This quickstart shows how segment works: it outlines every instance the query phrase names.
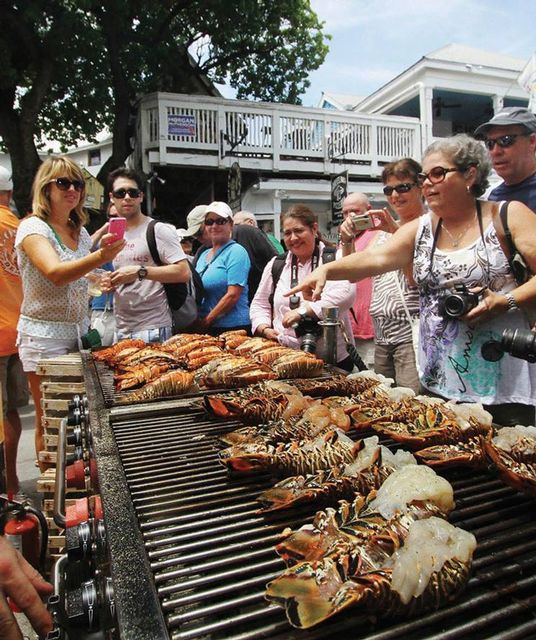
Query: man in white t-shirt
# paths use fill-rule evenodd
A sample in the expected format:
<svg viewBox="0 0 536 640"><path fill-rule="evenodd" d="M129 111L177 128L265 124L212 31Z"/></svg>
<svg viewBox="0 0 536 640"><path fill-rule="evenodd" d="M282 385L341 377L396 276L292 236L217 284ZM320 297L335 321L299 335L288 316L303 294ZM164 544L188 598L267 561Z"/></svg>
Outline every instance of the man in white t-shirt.
<svg viewBox="0 0 536 640"><path fill-rule="evenodd" d="M123 167L111 173L108 179L110 198L117 208L118 215L126 218L125 247L116 257L113 263L115 269L110 276L110 281L114 291L114 310L116 318L117 339L130 338L139 338L149 342L160 342L172 336L172 319L163 283L186 283L191 276L187 260L174 227L160 222L154 226L156 245L162 265L157 265L152 258L147 241L147 228L151 219L142 213L141 204L143 200L142 181L138 173Z"/></svg>

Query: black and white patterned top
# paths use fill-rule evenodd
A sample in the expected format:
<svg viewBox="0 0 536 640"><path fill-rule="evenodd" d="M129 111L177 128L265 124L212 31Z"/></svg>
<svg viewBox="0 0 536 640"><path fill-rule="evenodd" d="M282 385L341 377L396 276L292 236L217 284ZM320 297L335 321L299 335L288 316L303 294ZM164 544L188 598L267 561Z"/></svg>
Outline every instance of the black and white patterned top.
<svg viewBox="0 0 536 640"><path fill-rule="evenodd" d="M419 316L419 292L416 286L411 287L402 271L392 271L374 277L371 302L369 311L373 321L375 337L374 339L377 344L394 345L412 342L412 330L405 311L396 282L398 280L408 310L412 319ZM375 246L383 244L393 235L382 231L378 236Z"/></svg>

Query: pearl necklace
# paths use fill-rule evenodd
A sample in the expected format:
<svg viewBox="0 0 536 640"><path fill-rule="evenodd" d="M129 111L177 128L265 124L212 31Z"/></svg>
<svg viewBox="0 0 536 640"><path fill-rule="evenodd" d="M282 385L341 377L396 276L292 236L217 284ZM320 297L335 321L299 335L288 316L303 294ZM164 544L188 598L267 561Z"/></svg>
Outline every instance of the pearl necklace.
<svg viewBox="0 0 536 640"><path fill-rule="evenodd" d="M443 221L442 227L447 234L449 238L453 248L458 248L461 241L467 232L472 226L477 215L475 210L475 215L462 231L456 236L451 233L446 226Z"/></svg>

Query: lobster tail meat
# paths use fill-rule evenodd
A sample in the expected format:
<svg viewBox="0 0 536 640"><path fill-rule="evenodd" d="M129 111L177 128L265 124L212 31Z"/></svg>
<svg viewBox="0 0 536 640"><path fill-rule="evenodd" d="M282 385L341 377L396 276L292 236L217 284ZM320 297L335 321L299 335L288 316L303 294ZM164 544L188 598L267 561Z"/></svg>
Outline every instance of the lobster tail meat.
<svg viewBox="0 0 536 640"><path fill-rule="evenodd" d="M514 427L504 427L498 430L497 434L492 440L484 441L485 451L496 467L502 480L515 489L531 496L536 496L536 426L522 426L518 425Z"/></svg>
<svg viewBox="0 0 536 640"><path fill-rule="evenodd" d="M183 394L189 391L192 387L194 383L194 377L192 373L178 370L172 370L164 374L158 378L139 389L126 396L123 396L119 399L124 402L137 401L143 401Z"/></svg>
<svg viewBox="0 0 536 640"><path fill-rule="evenodd" d="M469 576L476 540L473 535L448 523L442 518L432 515L426 519L414 519L401 528L390 522L390 538L380 533L370 536L364 543L349 550L342 545L338 550L317 560L298 563L267 585L266 598L285 608L289 622L297 628L309 628L331 617L349 606L359 606L369 613L380 613L385 616L412 615L421 611L440 607L456 597L465 586Z"/></svg>
<svg viewBox="0 0 536 640"><path fill-rule="evenodd" d="M263 504L262 511L274 511L305 503L324 504L332 504L341 499L352 500L357 494L366 495L373 489L379 488L388 475L405 464L416 464L415 458L410 454L401 450L394 454L388 449L378 444L378 436L373 436L358 442L355 450L357 454L355 460L345 465L306 476L293 476L283 480L261 494L257 500Z"/></svg>

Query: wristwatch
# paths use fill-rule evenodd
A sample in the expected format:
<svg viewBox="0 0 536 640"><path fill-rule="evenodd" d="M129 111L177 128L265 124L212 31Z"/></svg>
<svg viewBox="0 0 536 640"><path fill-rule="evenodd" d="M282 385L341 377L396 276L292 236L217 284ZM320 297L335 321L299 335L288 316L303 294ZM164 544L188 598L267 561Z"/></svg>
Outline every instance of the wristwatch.
<svg viewBox="0 0 536 640"><path fill-rule="evenodd" d="M141 265L143 266L140 266L137 273L138 277L138 280L141 281L147 277L148 273L148 272L145 266Z"/></svg>
<svg viewBox="0 0 536 640"><path fill-rule="evenodd" d="M505 295L504 293L506 300L507 298L507 307L508 311L512 310L516 310L520 309L516 301L511 293L506 293Z"/></svg>
<svg viewBox="0 0 536 640"><path fill-rule="evenodd" d="M297 312L300 316L303 321L308 315L307 311L308 311L307 307L304 305L300 305L302 306L298 307Z"/></svg>

